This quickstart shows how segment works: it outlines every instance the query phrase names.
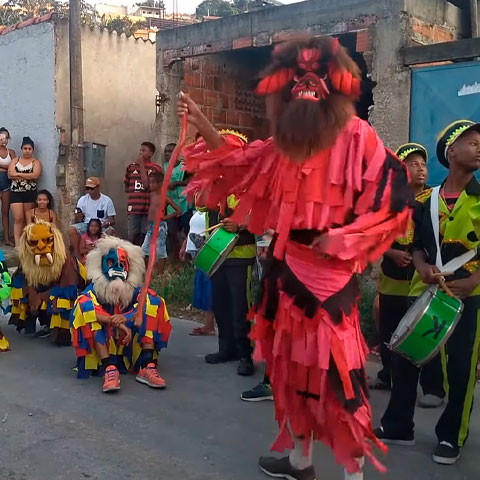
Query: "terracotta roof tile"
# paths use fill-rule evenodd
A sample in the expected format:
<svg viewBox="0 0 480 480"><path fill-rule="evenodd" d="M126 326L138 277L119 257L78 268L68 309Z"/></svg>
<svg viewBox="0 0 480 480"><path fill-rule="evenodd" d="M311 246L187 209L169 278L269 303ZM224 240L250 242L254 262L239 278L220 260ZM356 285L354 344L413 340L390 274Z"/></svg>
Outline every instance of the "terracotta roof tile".
<svg viewBox="0 0 480 480"><path fill-rule="evenodd" d="M16 24L5 27L4 28L0 27L0 35L4 35L12 31L20 29L25 28L34 24L36 24L50 21L55 13L53 10L48 13L42 16L33 17L24 21L16 23Z"/></svg>

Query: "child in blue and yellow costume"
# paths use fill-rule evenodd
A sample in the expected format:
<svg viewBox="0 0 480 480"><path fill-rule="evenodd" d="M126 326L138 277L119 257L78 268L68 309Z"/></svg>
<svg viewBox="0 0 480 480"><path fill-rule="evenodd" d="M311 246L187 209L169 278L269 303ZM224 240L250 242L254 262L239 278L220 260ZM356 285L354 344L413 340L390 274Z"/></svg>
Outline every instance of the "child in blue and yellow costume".
<svg viewBox="0 0 480 480"><path fill-rule="evenodd" d="M6 263L3 253L0 250L0 312L5 316L10 310L9 300L11 289L11 280ZM0 327L0 352L7 351L10 349L8 340L3 334Z"/></svg>
<svg viewBox="0 0 480 480"><path fill-rule="evenodd" d="M156 362L158 351L167 345L171 327L164 300L156 295L152 290L148 291L145 309L141 318L137 318L137 299L144 280L145 266L141 249L126 241L110 236L99 241L96 249L89 253L86 260L87 278L92 281L77 299L71 317L72 342L77 358L77 378L85 378L93 374L104 374L103 392L119 391L120 385L119 373L136 372L136 380L153 388L165 388L165 381L158 375Z"/></svg>
<svg viewBox="0 0 480 480"><path fill-rule="evenodd" d="M84 266L66 251L61 233L54 224L39 220L26 226L20 239L19 252L19 266L12 278L11 305L12 314L9 323L16 325L18 333L25 329L26 334L34 334L36 330L36 324L37 318L43 327L39 336L47 336L52 335L52 342L61 345L70 345L69 321L70 313L78 293L85 285L86 276Z"/></svg>

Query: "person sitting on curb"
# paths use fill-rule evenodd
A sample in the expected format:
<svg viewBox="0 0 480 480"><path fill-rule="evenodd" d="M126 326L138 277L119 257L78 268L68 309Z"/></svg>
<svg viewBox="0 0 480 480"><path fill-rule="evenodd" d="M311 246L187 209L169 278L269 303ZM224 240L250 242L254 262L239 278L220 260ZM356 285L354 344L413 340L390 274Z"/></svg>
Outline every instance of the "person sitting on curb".
<svg viewBox="0 0 480 480"><path fill-rule="evenodd" d="M114 205L110 197L100 192L100 180L96 177L89 177L86 181L85 186L86 194L79 198L75 211L75 223L71 225L68 232L71 248L75 256L80 257L79 248L80 236L87 231L88 224L91 219L99 219L102 223L102 229L106 235L114 235L115 217L116 213Z"/></svg>

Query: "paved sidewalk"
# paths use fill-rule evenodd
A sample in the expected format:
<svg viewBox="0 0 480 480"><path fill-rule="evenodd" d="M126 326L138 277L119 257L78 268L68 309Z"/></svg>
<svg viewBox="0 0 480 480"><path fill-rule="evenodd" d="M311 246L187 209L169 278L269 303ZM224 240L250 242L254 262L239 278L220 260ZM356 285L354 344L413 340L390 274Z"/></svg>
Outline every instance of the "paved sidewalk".
<svg viewBox="0 0 480 480"><path fill-rule="evenodd" d="M235 372L236 364L206 365L202 355L216 350L216 337L189 337L192 322L173 319L172 339L168 348L160 357L160 370L169 387L163 391L154 391L136 382L132 376L122 376L122 390L114 395L101 394L101 379L77 380L72 369L74 362L73 349L53 346L48 341L20 336L2 319L0 323L11 342L13 351L0 355L0 480L7 480L151 480L259 480L267 478L256 467L257 456L268 453L268 448L276 433L271 402L251 403L241 402L240 392L253 386L262 378L263 372L260 367L255 377L240 378ZM368 469L364 480L480 480L480 464L477 456L480 451L480 415L477 407L473 414L471 437L460 462L454 467L441 467L431 462L430 453L435 443L434 424L439 411L417 410L417 447L392 447L386 461L390 471L385 476ZM325 448L316 446L315 457L318 480L343 480L342 469L335 464ZM388 398L386 392L373 392L372 401L376 425ZM368 369L376 369L378 365L372 364Z"/></svg>

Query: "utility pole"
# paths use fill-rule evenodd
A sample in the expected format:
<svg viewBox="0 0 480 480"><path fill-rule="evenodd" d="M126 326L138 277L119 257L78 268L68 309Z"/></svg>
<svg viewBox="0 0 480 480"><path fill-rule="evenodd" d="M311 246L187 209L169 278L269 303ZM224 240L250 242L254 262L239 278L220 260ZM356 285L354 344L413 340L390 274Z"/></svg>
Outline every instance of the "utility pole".
<svg viewBox="0 0 480 480"><path fill-rule="evenodd" d="M65 165L62 201L60 206L61 212L62 230L66 231L67 227L71 224L73 212L75 208L77 200L84 191L85 174L84 155L84 131L83 108L82 61L81 36L81 0L69 0L69 56L70 78L70 145Z"/></svg>
<svg viewBox="0 0 480 480"><path fill-rule="evenodd" d="M84 137L83 108L82 62L81 35L81 17L80 4L81 0L69 0L69 6L70 10L69 19L69 38L70 82L70 106L71 128L71 143L75 146L79 145L83 147Z"/></svg>

